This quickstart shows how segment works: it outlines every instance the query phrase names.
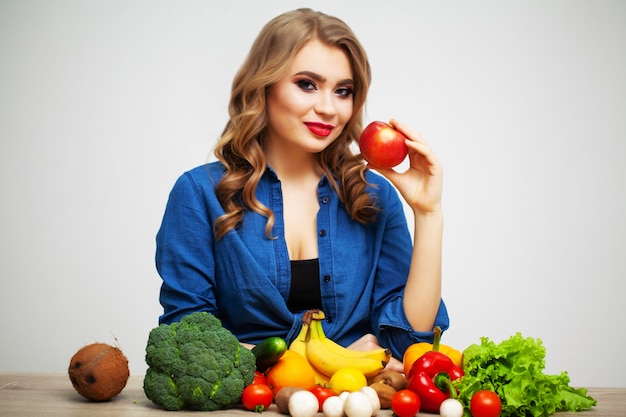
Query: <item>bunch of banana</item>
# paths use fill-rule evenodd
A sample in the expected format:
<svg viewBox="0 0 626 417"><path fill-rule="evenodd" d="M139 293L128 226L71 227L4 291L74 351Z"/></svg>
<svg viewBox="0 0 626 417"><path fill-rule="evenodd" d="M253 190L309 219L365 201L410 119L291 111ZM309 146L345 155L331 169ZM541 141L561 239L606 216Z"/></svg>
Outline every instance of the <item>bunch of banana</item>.
<svg viewBox="0 0 626 417"><path fill-rule="evenodd" d="M301 355L308 360L307 351L307 343L310 337L310 327L312 311L308 311L303 315L302 326L298 335L291 343L288 349ZM312 369L315 374L315 384L323 386L330 386L330 377L322 373L311 364Z"/></svg>
<svg viewBox="0 0 626 417"><path fill-rule="evenodd" d="M308 331L309 335L305 340L306 347L305 348L306 356L313 367L328 377L332 376L338 370L344 368L354 368L359 370L368 378L373 376L381 372L388 362L391 356L390 351L384 348L367 351L358 351L343 347L325 336L321 321L324 317L323 312L317 311L312 313Z"/></svg>

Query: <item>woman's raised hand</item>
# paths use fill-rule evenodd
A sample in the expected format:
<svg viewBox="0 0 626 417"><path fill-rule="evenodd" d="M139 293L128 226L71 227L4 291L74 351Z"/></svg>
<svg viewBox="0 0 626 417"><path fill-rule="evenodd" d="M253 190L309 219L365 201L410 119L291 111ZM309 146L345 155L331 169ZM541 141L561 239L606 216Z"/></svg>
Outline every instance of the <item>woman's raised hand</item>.
<svg viewBox="0 0 626 417"><path fill-rule="evenodd" d="M408 151L410 166L405 172L398 172L392 169L375 169L388 179L397 189L416 214L427 214L439 211L441 207L441 203L443 179L443 169L435 154L419 133L407 125L392 119L389 123L407 137L406 144Z"/></svg>

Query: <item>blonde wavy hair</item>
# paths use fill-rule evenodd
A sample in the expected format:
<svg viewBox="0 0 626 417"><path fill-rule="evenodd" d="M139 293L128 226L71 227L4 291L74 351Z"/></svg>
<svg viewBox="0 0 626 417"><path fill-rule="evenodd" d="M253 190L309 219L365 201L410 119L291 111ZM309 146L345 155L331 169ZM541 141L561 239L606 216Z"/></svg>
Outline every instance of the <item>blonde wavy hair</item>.
<svg viewBox="0 0 626 417"><path fill-rule="evenodd" d="M367 93L371 80L371 70L365 51L350 28L340 19L307 8L303 8L280 15L267 23L256 38L246 59L234 78L229 106L229 120L214 150L216 157L224 164L226 172L216 187L216 194L226 213L216 220L214 227L218 239L240 224L246 208L267 217L266 235L271 238L271 230L275 221L273 212L256 198L255 190L266 168L266 160L262 146L268 117L266 103L267 90L285 75L296 54L308 41L315 39L344 51L350 61L354 78L353 113L340 136L317 156L320 166L352 218L361 223L372 222L378 210L366 190L365 169L362 157L351 150L351 145L357 142L362 129L363 111Z"/></svg>

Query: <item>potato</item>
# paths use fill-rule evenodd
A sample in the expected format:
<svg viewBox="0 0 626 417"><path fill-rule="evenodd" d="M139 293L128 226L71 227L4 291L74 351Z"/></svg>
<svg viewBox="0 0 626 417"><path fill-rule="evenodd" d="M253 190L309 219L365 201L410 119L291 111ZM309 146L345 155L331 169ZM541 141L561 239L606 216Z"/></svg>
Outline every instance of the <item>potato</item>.
<svg viewBox="0 0 626 417"><path fill-rule="evenodd" d="M399 372L390 370L384 370L370 379L370 384L380 382L391 386L397 391L404 389L407 385L407 380L403 374Z"/></svg>
<svg viewBox="0 0 626 417"><path fill-rule="evenodd" d="M291 395L296 392L303 390L303 388L292 386L287 386L280 389L275 396L274 401L277 406L279 413L290 415L288 406Z"/></svg>
<svg viewBox="0 0 626 417"><path fill-rule="evenodd" d="M376 392L380 401L380 409L387 409L391 408L391 402L394 395L397 391L390 385L383 382L375 382L371 384L370 383L369 387L373 388Z"/></svg>

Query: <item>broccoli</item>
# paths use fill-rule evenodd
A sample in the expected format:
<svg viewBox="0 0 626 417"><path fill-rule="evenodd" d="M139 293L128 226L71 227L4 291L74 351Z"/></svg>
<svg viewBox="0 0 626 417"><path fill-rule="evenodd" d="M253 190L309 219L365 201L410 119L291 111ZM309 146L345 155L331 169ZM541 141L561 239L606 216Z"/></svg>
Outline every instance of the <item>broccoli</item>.
<svg viewBox="0 0 626 417"><path fill-rule="evenodd" d="M194 312L171 324L162 324L150 331L146 348L146 362L149 367L144 378L143 387L145 394L153 403L171 411L183 409L193 410L210 411L228 408L238 402L245 386L253 381L256 364L255 354L241 345L230 331L223 327L220 320L208 312Z"/></svg>

